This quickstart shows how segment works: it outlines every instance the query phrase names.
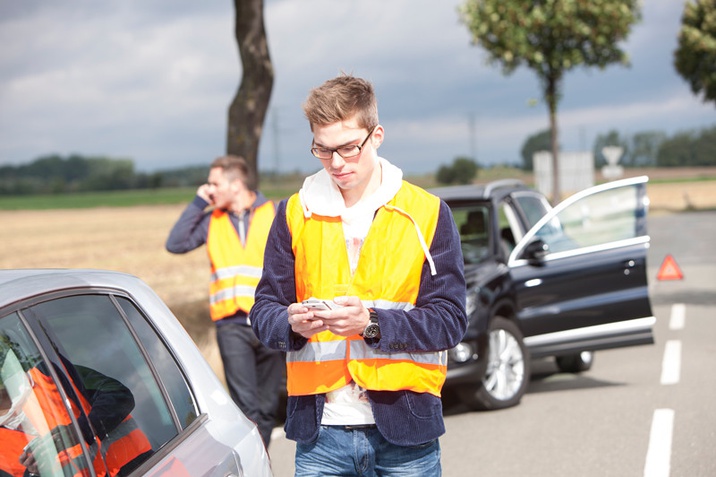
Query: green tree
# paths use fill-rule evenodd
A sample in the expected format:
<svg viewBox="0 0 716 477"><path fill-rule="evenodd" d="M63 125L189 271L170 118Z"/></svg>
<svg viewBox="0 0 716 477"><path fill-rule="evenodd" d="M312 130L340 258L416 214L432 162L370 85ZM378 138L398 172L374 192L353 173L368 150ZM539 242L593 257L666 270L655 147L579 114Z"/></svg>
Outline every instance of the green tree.
<svg viewBox="0 0 716 477"><path fill-rule="evenodd" d="M692 148L693 140L693 135L687 132L684 132L676 134L664 142L659 149L657 156L657 167L681 167L691 165L693 154Z"/></svg>
<svg viewBox="0 0 716 477"><path fill-rule="evenodd" d="M529 171L533 171L533 157L535 153L542 151L551 151L551 133L549 129L543 131L528 137L521 150L521 154L523 162L523 169Z"/></svg>
<svg viewBox="0 0 716 477"><path fill-rule="evenodd" d="M122 190L131 189L134 184L135 175L133 162L129 159L114 159L99 157L97 158L87 158L88 170L88 174L81 184L82 190Z"/></svg>
<svg viewBox="0 0 716 477"><path fill-rule="evenodd" d="M653 131L646 131L634 134L632 138L629 157L627 162L622 161L625 166L638 167L656 166L656 160L659 148L666 138L666 136L663 132Z"/></svg>
<svg viewBox="0 0 716 477"><path fill-rule="evenodd" d="M273 85L274 73L269 51L263 15L263 0L234 0L235 12L235 36L237 41L242 67L242 76L239 88L229 108L228 115L227 142L227 153L242 156L258 171L258 150Z"/></svg>
<svg viewBox="0 0 716 477"><path fill-rule="evenodd" d="M436 179L440 184L469 184L477 175L480 166L473 160L467 157L462 156L457 158L456 158L450 166L443 165L437 170Z"/></svg>
<svg viewBox="0 0 716 477"><path fill-rule="evenodd" d="M692 91L695 95L701 94L705 102L716 101L716 71L714 67L716 63L716 3L712 0L692 0L686 2L682 16L682 25L678 38L678 44L674 54L674 65L676 70L689 84Z"/></svg>
<svg viewBox="0 0 716 477"><path fill-rule="evenodd" d="M579 66L604 68L612 63L628 64L626 53L617 44L625 40L631 28L641 17L640 0L466 0L459 8L460 17L471 33L473 42L480 45L488 52L488 62L502 64L503 74L511 74L519 65L525 65L535 71L540 81L544 97L548 107L551 136L551 150L553 157L553 201L558 201L561 195L559 188L557 108L563 79L567 71Z"/></svg>
<svg viewBox="0 0 716 477"><path fill-rule="evenodd" d="M693 167L712 166L716 165L716 126L698 131L690 131L678 133L662 142L657 155L657 165L661 167Z"/></svg>

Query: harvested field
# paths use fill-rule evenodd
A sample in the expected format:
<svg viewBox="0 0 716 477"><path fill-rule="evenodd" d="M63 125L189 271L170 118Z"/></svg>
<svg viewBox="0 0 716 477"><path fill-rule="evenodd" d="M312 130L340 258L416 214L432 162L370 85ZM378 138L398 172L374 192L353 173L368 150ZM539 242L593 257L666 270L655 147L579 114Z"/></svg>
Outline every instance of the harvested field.
<svg viewBox="0 0 716 477"><path fill-rule="evenodd" d="M716 181L700 181L698 182L684 182L652 183L647 185L647 192L650 198L650 208L654 213L665 212L676 212L686 210L699 210L712 209L716 208Z"/></svg>
<svg viewBox="0 0 716 477"><path fill-rule="evenodd" d="M201 248L184 255L173 255L165 250L164 244L169 231L183 209L184 205L36 211L0 211L0 268L91 268L116 270L136 275L148 283L169 306L202 350L219 376L223 376L218 351L214 345L214 329L208 314L208 295L209 263L205 249Z"/></svg>
<svg viewBox="0 0 716 477"><path fill-rule="evenodd" d="M170 307L197 343L219 376L223 376L220 359L214 342L213 327L208 316L208 293L209 267L206 252L203 248L184 255L172 255L163 248L167 235L185 205L40 211L0 211L0 268L98 268L122 271L138 276L148 283ZM648 185L652 213L672 212L689 209L716 209L716 171L712 171L712 180L676 182L653 182Z"/></svg>

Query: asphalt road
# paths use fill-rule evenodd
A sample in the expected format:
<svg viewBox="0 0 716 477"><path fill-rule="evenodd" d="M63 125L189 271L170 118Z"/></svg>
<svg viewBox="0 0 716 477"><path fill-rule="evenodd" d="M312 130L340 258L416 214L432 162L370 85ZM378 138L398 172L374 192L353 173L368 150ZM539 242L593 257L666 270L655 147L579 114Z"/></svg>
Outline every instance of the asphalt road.
<svg viewBox="0 0 716 477"><path fill-rule="evenodd" d="M716 413L713 409L716 395L716 374L711 366L716 360L716 211L653 216L649 218L649 231L652 238L648 264L652 307L657 320L654 345L598 352L591 370L580 375L558 373L551 360L535 363L532 381L520 406L497 412L470 412L458 405L447 405L445 411L447 432L441 439L444 476L567 476L571 477L638 476L651 477L716 476ZM275 477L293 476L294 444L276 430L270 449ZM657 275L667 254L672 256L683 275L681 280L658 280Z"/></svg>

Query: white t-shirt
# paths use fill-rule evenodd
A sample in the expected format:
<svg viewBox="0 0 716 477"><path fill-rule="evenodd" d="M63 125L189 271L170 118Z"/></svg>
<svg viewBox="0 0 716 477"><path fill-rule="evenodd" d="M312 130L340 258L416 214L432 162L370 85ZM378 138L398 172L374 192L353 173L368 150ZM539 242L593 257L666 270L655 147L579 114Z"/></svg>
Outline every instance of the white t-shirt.
<svg viewBox="0 0 716 477"><path fill-rule="evenodd" d="M326 393L326 399L321 424L326 425L362 425L375 423L371 406L368 400L367 391L354 382L350 382L345 387ZM355 271L360 254L361 248L373 220L375 210L367 209L356 216L351 215L351 221L343 220L343 228L352 275ZM359 203L350 208L355 210L363 204Z"/></svg>

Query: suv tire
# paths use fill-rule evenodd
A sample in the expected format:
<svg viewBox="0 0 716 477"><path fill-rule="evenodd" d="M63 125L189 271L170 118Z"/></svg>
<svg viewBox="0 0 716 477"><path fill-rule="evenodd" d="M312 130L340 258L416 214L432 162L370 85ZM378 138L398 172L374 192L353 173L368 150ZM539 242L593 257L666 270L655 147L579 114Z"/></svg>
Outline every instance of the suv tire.
<svg viewBox="0 0 716 477"><path fill-rule="evenodd" d="M525 346L522 333L515 323L501 316L495 316L491 321L489 332L489 353L486 371L477 388L468 386L458 388L458 393L462 402L473 410L497 410L517 405L520 401L526 390L529 381L530 365L530 358Z"/></svg>

